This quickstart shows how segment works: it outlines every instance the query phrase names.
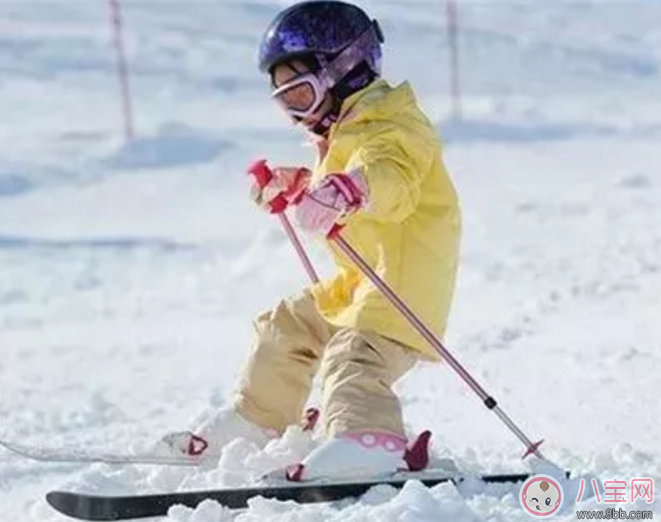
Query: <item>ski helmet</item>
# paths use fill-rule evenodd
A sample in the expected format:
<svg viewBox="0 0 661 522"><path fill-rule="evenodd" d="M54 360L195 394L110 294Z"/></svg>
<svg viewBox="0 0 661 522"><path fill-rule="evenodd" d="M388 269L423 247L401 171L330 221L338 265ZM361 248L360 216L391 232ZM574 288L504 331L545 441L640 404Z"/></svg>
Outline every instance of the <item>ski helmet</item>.
<svg viewBox="0 0 661 522"><path fill-rule="evenodd" d="M372 19L358 6L340 1L313 0L298 3L284 10L270 24L262 39L259 51L259 69L265 73L271 73L275 66L298 58L311 65L312 71L329 91L341 100L364 87L381 75L381 45L383 37L377 21Z"/></svg>

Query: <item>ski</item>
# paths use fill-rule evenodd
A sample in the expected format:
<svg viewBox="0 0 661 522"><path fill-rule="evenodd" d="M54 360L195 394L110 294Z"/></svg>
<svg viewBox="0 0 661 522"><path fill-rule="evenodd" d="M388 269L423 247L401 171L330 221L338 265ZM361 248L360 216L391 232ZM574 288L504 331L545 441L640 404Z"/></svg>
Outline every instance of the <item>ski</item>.
<svg viewBox="0 0 661 522"><path fill-rule="evenodd" d="M193 508L206 499L214 500L231 509L239 509L246 508L250 499L257 496L285 501L304 503L326 502L361 496L374 486L386 485L401 489L408 480L418 480L428 487L447 482L458 484L466 480L478 479L486 483L520 482L530 478L530 474L495 474L471 477L440 471L416 472L401 473L389 478L336 483L332 482L293 483L239 488L221 489L129 496L104 496L70 492L56 491L47 493L46 500L54 509L67 516L84 520L110 521L162 516L166 516L170 507L180 504Z"/></svg>
<svg viewBox="0 0 661 522"><path fill-rule="evenodd" d="M199 466L201 462L188 456L177 457L154 453L132 454L112 453L101 451L88 451L72 448L51 448L32 445L28 445L0 439L0 446L12 453L31 460L52 463L87 464L101 463L115 465L148 465L194 467ZM312 433L319 419L319 410L315 408L307 408L300 426L304 432ZM200 415L193 424L199 424L206 416Z"/></svg>
<svg viewBox="0 0 661 522"><path fill-rule="evenodd" d="M32 460L51 463L91 464L98 463L124 465L133 464L183 466L197 466L199 462L193 461L189 458L181 458L164 456L156 454L120 454L93 452L69 448L48 448L26 445L0 440L0 446L12 453Z"/></svg>

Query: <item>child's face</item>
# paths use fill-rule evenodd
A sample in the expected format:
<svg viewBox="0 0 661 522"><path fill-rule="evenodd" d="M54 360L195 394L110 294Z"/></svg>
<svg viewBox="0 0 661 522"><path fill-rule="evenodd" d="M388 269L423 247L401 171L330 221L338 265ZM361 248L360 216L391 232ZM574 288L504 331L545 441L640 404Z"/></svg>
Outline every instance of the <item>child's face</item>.
<svg viewBox="0 0 661 522"><path fill-rule="evenodd" d="M526 497L525 501L531 510L541 513L547 513L555 509L560 493L553 484L545 481L540 482L535 482L530 485L526 492Z"/></svg>
<svg viewBox="0 0 661 522"><path fill-rule="evenodd" d="M295 60L289 63L279 65L274 68L272 72L272 79L273 85L276 89L291 80L310 71L302 61ZM308 83L303 83L300 85L289 89L284 97L285 104L289 104L294 107L305 107L314 104L315 93ZM332 102L331 98L329 94L325 94L324 100L316 111L309 116L301 119L294 118L295 121L301 123L311 131L315 126L331 108Z"/></svg>

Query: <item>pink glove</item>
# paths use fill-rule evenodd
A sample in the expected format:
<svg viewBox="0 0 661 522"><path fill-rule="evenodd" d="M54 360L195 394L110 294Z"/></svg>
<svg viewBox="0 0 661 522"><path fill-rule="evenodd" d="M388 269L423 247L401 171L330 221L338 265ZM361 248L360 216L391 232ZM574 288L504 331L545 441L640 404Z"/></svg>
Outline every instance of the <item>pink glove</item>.
<svg viewBox="0 0 661 522"><path fill-rule="evenodd" d="M318 185L304 192L300 200L297 204L295 212L296 218L300 226L307 231L327 235L339 218L348 215L365 206L367 202L367 184L360 172L353 172L349 174L331 174L322 179Z"/></svg>
<svg viewBox="0 0 661 522"><path fill-rule="evenodd" d="M288 205L298 200L309 184L311 173L308 169L301 167L277 167L271 170L273 177L264 187L260 187L258 183L254 180L250 190L250 195L252 200L265 210L272 213L278 213L284 211ZM285 204L273 204L282 195Z"/></svg>

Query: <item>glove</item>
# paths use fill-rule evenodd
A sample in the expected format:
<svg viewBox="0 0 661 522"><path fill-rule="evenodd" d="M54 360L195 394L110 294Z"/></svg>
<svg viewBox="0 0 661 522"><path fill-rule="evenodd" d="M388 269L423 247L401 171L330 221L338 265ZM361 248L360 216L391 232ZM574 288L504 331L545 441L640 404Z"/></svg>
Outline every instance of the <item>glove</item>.
<svg viewBox="0 0 661 522"><path fill-rule="evenodd" d="M282 212L292 203L298 200L306 188L308 187L311 174L310 170L302 167L278 167L271 170L273 176L267 184L262 187L254 180L250 190L251 199L262 208L268 212L273 213L278 213ZM284 198L284 203L276 202L280 197Z"/></svg>
<svg viewBox="0 0 661 522"><path fill-rule="evenodd" d="M304 192L296 205L295 216L300 226L307 231L327 235L336 223L339 218L349 215L366 206L367 202L367 184L363 176L357 170L349 174L332 174L327 176L315 187Z"/></svg>

